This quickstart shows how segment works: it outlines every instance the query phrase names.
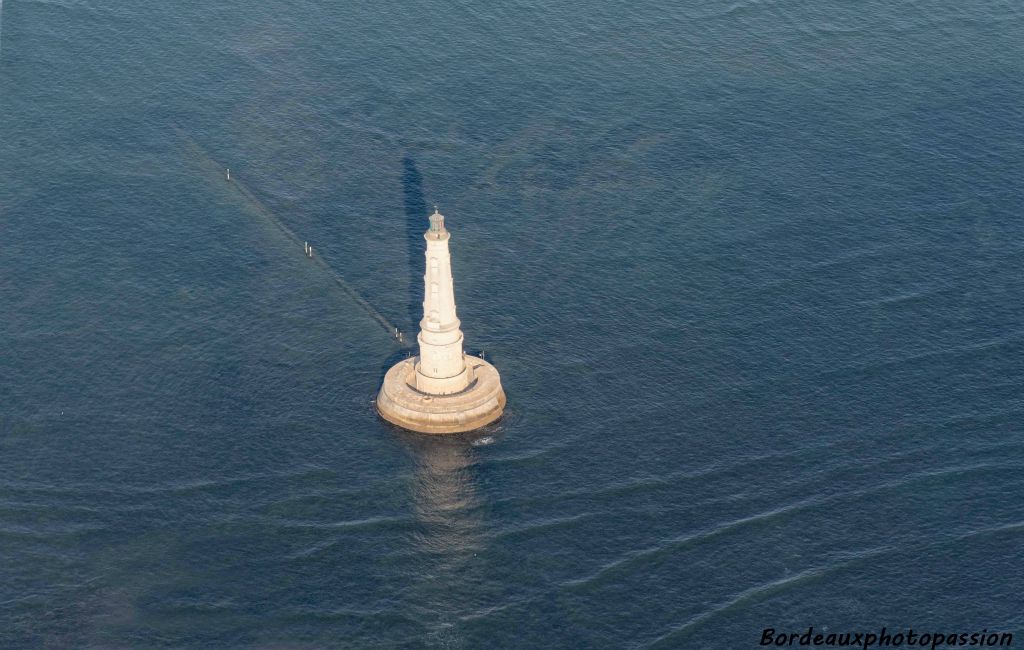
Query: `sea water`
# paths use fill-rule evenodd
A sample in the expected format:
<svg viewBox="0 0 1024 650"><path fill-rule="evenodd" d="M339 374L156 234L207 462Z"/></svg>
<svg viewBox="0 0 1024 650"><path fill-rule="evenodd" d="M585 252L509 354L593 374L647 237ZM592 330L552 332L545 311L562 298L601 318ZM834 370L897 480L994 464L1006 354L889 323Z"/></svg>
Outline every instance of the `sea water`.
<svg viewBox="0 0 1024 650"><path fill-rule="evenodd" d="M0 647L155 647L756 648L764 630L875 631L882 626L947 632L1024 631L1024 427L1024 243L1024 8L1016 2L870 1L437 2L5 0L0 37ZM503 421L473 435L434 439L399 431L376 418L372 401L386 368L411 352L421 310L423 231L435 203L450 226L456 294L468 350L498 367L510 402ZM354 296L404 333L404 346Z"/></svg>

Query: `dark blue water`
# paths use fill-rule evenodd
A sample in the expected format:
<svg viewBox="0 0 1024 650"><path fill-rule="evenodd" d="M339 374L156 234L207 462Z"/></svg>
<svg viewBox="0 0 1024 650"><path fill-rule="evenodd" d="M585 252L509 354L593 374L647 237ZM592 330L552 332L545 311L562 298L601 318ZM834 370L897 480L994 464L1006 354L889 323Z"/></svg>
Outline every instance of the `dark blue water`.
<svg viewBox="0 0 1024 650"><path fill-rule="evenodd" d="M3 648L650 647L734 649L757 646L762 628L1001 630L1024 635L1024 272L1024 9L1018 2L654 1L640 3L486 2L335 3L325 0L134 3L105 0L4 0L0 38L0 644ZM436 203L448 217L460 313L469 351L484 351L501 371L510 404L504 421L476 435L437 439L402 433L377 419L371 401L386 367L407 354L351 295L354 290L395 327L414 333L425 213ZM274 219L314 246L325 266L310 262Z"/></svg>

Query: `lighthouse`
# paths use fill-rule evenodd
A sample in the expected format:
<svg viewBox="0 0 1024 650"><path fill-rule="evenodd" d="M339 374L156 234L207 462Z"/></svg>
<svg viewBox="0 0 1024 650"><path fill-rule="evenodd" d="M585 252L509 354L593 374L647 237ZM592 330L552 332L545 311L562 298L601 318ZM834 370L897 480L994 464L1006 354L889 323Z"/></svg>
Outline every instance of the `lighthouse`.
<svg viewBox="0 0 1024 650"><path fill-rule="evenodd" d="M401 427L424 433L439 434L463 432L481 427L501 417L506 401L498 371L483 359L466 355L464 351L464 337L456 310L449 244L451 233L446 229L444 216L435 208L424 236L426 242L424 284L423 315L417 340L420 355L399 362L387 372L377 398L377 410L383 418Z"/></svg>

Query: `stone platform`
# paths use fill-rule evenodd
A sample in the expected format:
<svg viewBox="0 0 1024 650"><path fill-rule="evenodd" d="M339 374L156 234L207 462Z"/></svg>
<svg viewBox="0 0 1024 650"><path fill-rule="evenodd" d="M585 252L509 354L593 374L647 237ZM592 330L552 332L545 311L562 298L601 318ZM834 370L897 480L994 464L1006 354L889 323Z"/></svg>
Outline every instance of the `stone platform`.
<svg viewBox="0 0 1024 650"><path fill-rule="evenodd" d="M473 369L474 381L461 392L448 395L432 395L416 390L414 376L417 357L409 358L393 366L386 374L376 402L378 412L386 420L403 428L423 433L436 434L458 433L476 429L496 420L502 414L506 400L497 370L484 360L466 355L465 363Z"/></svg>

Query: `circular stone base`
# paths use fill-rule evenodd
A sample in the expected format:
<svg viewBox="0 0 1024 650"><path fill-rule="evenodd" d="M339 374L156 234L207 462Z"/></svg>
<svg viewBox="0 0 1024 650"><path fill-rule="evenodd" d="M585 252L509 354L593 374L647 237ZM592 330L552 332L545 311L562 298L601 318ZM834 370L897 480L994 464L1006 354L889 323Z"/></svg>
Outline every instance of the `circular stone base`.
<svg viewBox="0 0 1024 650"><path fill-rule="evenodd" d="M494 421L502 414L506 401L497 370L484 360L466 355L466 364L473 368L474 381L461 392L448 395L433 395L418 391L415 387L415 367L418 357L413 357L398 363L387 372L376 401L377 410L384 419L403 428L423 433L436 434L458 433L476 429Z"/></svg>

